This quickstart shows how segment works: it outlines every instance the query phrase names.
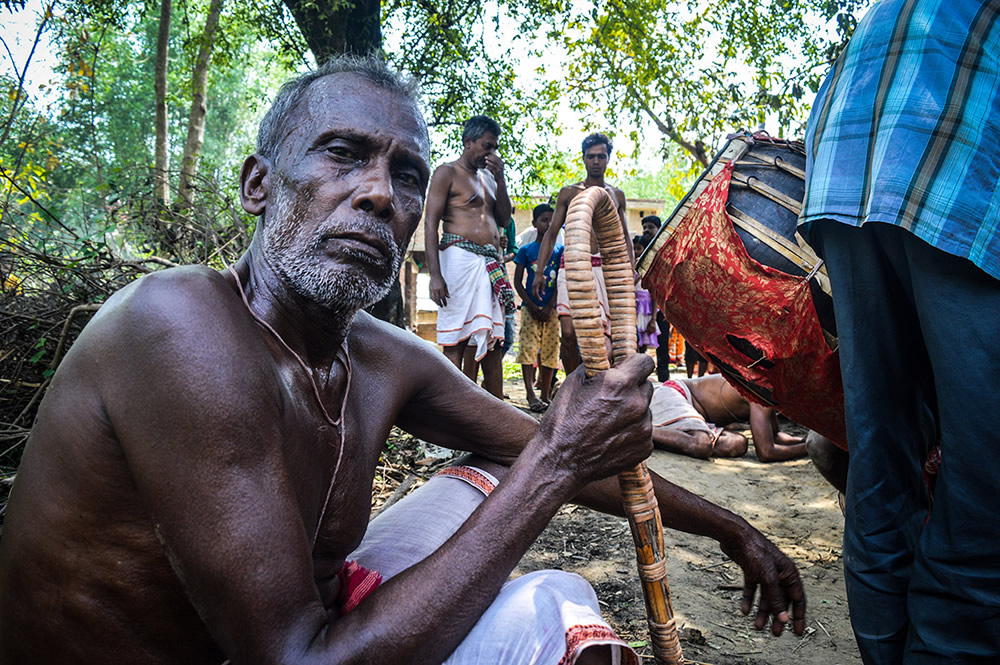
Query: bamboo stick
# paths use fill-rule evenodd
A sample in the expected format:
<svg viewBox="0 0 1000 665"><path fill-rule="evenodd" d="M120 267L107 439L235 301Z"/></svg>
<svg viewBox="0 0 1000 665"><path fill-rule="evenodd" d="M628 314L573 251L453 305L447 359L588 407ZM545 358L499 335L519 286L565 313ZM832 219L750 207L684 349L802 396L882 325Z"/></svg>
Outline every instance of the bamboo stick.
<svg viewBox="0 0 1000 665"><path fill-rule="evenodd" d="M628 255L616 206L605 189L593 186L580 194L570 203L566 224L565 274L576 336L587 375L592 376L609 367L591 263L591 232L596 234L602 257L602 268L608 295L613 359L616 364L637 351L634 273ZM645 462L619 475L619 482L636 549L638 568L643 589L654 660L659 665L681 665L683 661L667 583L663 533L659 510L647 467Z"/></svg>

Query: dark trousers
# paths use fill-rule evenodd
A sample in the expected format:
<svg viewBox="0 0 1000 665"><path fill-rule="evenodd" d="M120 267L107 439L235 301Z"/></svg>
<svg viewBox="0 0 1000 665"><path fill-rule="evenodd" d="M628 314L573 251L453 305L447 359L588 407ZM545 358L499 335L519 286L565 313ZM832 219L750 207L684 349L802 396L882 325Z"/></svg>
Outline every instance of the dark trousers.
<svg viewBox="0 0 1000 665"><path fill-rule="evenodd" d="M656 368L657 378L661 383L670 380L670 371L669 367L670 361L669 345L670 337L670 324L663 318L663 314L657 310L656 316L658 332L656 354Z"/></svg>
<svg viewBox="0 0 1000 665"><path fill-rule="evenodd" d="M873 222L857 228L825 220L813 225L812 243L826 260L832 284L844 383L849 456L844 551L845 575L852 623L864 661L869 664L1000 663L1000 437L996 423L1000 413L1000 282L967 261L936 249L905 230ZM942 461L931 506L922 471L929 447L940 442Z"/></svg>

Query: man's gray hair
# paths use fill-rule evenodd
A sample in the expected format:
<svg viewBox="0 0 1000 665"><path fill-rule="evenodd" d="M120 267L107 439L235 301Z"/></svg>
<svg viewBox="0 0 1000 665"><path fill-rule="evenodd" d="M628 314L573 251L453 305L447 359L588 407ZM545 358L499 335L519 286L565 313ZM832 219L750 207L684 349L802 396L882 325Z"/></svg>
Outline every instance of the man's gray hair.
<svg viewBox="0 0 1000 665"><path fill-rule="evenodd" d="M391 93L396 93L413 102L414 106L418 106L418 85L415 79L393 70L377 55L360 56L347 54L330 58L321 67L303 74L284 83L275 98L270 108L260 123L257 140L256 152L266 158L276 162L277 148L283 134L282 129L288 116L308 87L318 79L337 73L350 73L361 77Z"/></svg>
<svg viewBox="0 0 1000 665"><path fill-rule="evenodd" d="M462 138L463 144L466 142L473 142L479 139L484 133L489 132L499 137L501 133L500 125L494 120L488 116L484 115L478 115L472 117L465 121L463 129Z"/></svg>

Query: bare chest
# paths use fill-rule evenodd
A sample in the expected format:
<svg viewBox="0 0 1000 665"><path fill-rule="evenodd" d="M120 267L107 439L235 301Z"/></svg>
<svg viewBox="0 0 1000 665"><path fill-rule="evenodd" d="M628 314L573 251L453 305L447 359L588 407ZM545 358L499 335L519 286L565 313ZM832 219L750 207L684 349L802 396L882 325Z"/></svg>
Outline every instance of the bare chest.
<svg viewBox="0 0 1000 665"><path fill-rule="evenodd" d="M395 410L390 403L380 404L382 397L367 390L364 382L355 382L343 407L342 418L333 425L319 412L311 395L312 404L301 395L297 396L295 413L286 422L289 433L284 444L289 472L295 483L295 489L304 526L315 560L341 560L357 547L365 533L370 512L372 486L379 458L394 421ZM333 411L328 404L327 411L333 415Z"/></svg>
<svg viewBox="0 0 1000 665"><path fill-rule="evenodd" d="M497 222L494 212L496 198L495 183L481 175L463 174L455 179L450 188L443 216L445 231L458 234L479 244L497 244L498 240Z"/></svg>

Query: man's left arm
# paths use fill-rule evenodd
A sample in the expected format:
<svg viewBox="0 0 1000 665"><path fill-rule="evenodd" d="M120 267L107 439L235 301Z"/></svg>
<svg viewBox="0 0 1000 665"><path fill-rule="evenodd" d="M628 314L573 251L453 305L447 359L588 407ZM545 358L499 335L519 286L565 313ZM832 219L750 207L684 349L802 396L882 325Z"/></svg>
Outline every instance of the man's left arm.
<svg viewBox="0 0 1000 665"><path fill-rule="evenodd" d="M407 355L409 364L422 380L400 412L397 424L421 439L454 449L474 452L499 463L510 465L538 429L538 422L518 409L496 399L470 382L452 365L436 354L421 353L416 349ZM805 617L805 596L795 565L765 537L740 517L651 473L656 495L666 527L712 538L719 542L723 552L742 567L746 584L741 610L749 613L758 585L761 597L755 623L758 629L764 629L770 614L774 634L780 634L789 619L788 606L792 606L792 627L796 634L803 633ZM591 483L575 500L585 506L614 515L624 516L622 499L616 478ZM482 419L482 413L491 413L494 417Z"/></svg>
<svg viewBox="0 0 1000 665"><path fill-rule="evenodd" d="M494 154L489 154L486 159L486 169L492 174L496 184L494 211L494 218L498 226L498 230L503 231L504 226L511 220L513 206L508 193L506 185L504 170L505 165L498 155Z"/></svg>
<svg viewBox="0 0 1000 665"><path fill-rule="evenodd" d="M718 542L723 553L740 566L745 576L741 610L744 615L749 615L759 586L760 594L755 620L755 629L764 630L770 616L772 633L779 636L791 617L793 633L801 636L805 627L806 598L796 565L769 540L741 517L650 472L663 526L683 532L712 538ZM623 505L617 479L611 478L589 484L576 498L576 502L608 514L624 516Z"/></svg>
<svg viewBox="0 0 1000 665"><path fill-rule="evenodd" d="M756 455L760 461L766 463L791 460L803 457L807 454L804 438L794 437L780 433L776 413L774 409L750 402L750 423Z"/></svg>

